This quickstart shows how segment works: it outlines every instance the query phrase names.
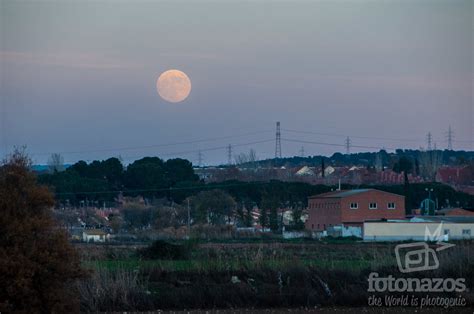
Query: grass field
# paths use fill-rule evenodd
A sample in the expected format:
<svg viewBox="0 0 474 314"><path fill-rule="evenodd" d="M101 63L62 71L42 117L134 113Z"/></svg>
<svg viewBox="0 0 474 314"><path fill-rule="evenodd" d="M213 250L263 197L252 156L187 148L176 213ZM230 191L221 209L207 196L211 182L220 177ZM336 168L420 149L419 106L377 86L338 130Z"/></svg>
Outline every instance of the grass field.
<svg viewBox="0 0 474 314"><path fill-rule="evenodd" d="M149 268L154 268L163 271L199 271L203 272L212 271L251 270L264 267L270 269L280 269L290 267L297 265L299 266L318 267L330 270L338 269L356 271L368 268L374 265L374 261L355 259L333 260L279 260L279 259L259 261L244 260L232 260L228 261L214 260L142 260L138 259L116 260L90 261L83 263L88 268L96 269L103 268L110 270L122 269L129 270L145 270ZM388 263L384 265L392 265Z"/></svg>
<svg viewBox="0 0 474 314"><path fill-rule="evenodd" d="M83 309L89 311L178 309L227 308L266 308L273 307L294 308L312 306L367 306L367 279L369 273L375 271L383 275L403 276L397 268L393 243L365 243L341 241L320 242L316 241L273 241L251 242L210 242L176 243L155 248L151 256L144 245L119 246L109 245L80 245L84 266L94 271L92 277L83 283L82 291ZM417 274L417 276L463 277L470 288L474 282L474 250L472 242L461 242L448 252L439 255L441 268L429 274ZM171 259L170 250L180 250ZM473 293L467 292L467 298L474 301Z"/></svg>

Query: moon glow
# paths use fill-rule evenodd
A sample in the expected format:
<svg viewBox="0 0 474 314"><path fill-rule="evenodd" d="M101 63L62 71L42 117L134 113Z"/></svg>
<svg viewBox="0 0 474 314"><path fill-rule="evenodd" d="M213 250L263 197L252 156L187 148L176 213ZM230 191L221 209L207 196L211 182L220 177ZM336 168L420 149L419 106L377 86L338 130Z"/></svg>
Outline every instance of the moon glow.
<svg viewBox="0 0 474 314"><path fill-rule="evenodd" d="M164 72L160 75L156 83L157 91L161 98L169 102L173 103L177 103L182 101L186 99L190 93L191 89L191 82L188 76L184 72L177 70L173 69Z"/></svg>

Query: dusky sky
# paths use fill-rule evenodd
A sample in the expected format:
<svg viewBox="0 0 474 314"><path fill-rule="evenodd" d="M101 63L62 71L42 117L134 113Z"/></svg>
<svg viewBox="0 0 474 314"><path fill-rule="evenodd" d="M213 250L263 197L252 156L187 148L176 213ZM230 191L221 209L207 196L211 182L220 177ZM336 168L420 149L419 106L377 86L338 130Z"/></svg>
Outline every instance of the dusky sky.
<svg viewBox="0 0 474 314"><path fill-rule="evenodd" d="M227 162L226 146L232 143L234 155L254 148L260 159L272 157L274 153L275 121L281 121L283 156L299 155L303 145L305 155L330 154L344 150L344 138L349 135L354 146L351 151L375 151L379 148L426 148L426 133L431 132L438 148L447 148L446 133L450 124L455 134L454 148L472 150L474 146L473 107L473 1L414 0L410 1L31 1L0 1L1 148L3 156L15 146L26 145L35 163L45 163L51 153L60 152L67 163L119 156L127 163L142 156L181 157L197 162L199 149L205 164L218 164ZM156 78L167 69L178 69L185 72L192 81L192 94L183 102L175 104L165 102L156 92Z"/></svg>

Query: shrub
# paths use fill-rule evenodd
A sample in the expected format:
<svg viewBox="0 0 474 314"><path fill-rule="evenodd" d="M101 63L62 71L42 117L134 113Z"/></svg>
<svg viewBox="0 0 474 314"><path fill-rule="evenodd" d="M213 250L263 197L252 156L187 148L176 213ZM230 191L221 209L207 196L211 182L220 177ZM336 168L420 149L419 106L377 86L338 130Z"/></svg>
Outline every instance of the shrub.
<svg viewBox="0 0 474 314"><path fill-rule="evenodd" d="M137 270L126 270L121 268L116 270L98 269L92 277L78 283L78 288L81 306L81 312L115 311L134 310L146 310L153 307L152 297L147 289L147 281L140 278Z"/></svg>
<svg viewBox="0 0 474 314"><path fill-rule="evenodd" d="M161 259L172 260L187 259L191 257L191 253L194 247L194 242L190 241L187 241L181 244L177 243L173 243L161 240L156 240L148 247L140 251L140 255L145 258L150 259Z"/></svg>

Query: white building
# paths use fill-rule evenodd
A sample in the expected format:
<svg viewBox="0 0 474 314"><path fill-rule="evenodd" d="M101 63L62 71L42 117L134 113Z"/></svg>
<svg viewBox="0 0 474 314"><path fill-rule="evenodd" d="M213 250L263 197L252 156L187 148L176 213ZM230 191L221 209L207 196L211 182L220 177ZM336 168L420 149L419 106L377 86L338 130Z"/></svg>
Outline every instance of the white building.
<svg viewBox="0 0 474 314"><path fill-rule="evenodd" d="M455 216L451 217L441 216L421 216L406 220L369 221L364 222L363 235L364 241L426 241L425 235L433 235L438 231L440 232L439 236L445 241L451 240L474 239L474 217L463 217Z"/></svg>
<svg viewBox="0 0 474 314"><path fill-rule="evenodd" d="M307 166L304 166L296 172L296 175L299 176L314 176L314 174L315 174L313 170Z"/></svg>
<svg viewBox="0 0 474 314"><path fill-rule="evenodd" d="M99 229L90 229L88 230L84 230L82 236L83 234L83 241L86 242L104 242L108 240L110 236L110 235Z"/></svg>

